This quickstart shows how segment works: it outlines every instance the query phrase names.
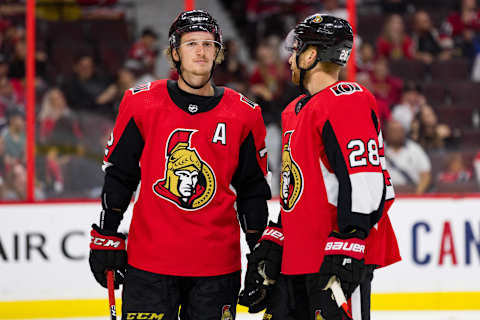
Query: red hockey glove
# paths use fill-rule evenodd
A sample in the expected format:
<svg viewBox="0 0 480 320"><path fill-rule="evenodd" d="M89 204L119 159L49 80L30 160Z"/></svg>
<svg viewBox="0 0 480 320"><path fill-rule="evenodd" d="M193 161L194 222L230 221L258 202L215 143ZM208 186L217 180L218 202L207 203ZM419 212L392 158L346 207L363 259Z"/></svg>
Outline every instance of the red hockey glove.
<svg viewBox="0 0 480 320"><path fill-rule="evenodd" d="M365 243L365 237L362 231L356 231L349 233L342 233L332 232L328 238L324 250L324 259L320 268L319 275L324 279L324 288L331 276L336 275L348 300L355 289L366 276L367 270L364 263Z"/></svg>
<svg viewBox="0 0 480 320"><path fill-rule="evenodd" d="M127 262L127 255L125 243L126 236L124 234L100 229L96 224L92 224L89 262L91 270L97 282L104 287L107 288L106 270L114 270L115 289L119 289L119 285L123 283Z"/></svg>
<svg viewBox="0 0 480 320"><path fill-rule="evenodd" d="M254 313L258 312L266 308L268 293L278 277L280 273L283 248L283 230L274 224L270 224L265 230L262 236L252 253L247 255L248 262L245 280L244 290L240 293L239 304L249 307L249 312Z"/></svg>

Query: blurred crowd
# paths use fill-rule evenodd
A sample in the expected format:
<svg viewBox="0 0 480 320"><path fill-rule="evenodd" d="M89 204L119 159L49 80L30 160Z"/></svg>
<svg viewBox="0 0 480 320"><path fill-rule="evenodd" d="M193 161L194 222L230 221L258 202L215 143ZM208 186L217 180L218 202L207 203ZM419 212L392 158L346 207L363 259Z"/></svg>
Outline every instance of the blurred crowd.
<svg viewBox="0 0 480 320"><path fill-rule="evenodd" d="M429 192L478 192L480 179L480 99L480 11L475 0L404 1L400 0L358 0L358 35L355 40L357 81L373 92L377 99L386 146L387 164L398 192L422 194ZM110 133L123 92L139 83L167 77L174 79L178 77L174 71L167 75L155 74L155 64L163 48L167 47L166 30L143 29L138 32L132 29L124 13L115 5L116 1L91 1L57 1L64 6L44 5L38 0L36 63L36 168L35 191L36 199L59 198L95 198L99 196L103 180L100 168L104 145ZM233 87L261 105L267 129L267 144L273 178L273 192L277 194L281 152L280 112L300 92L290 82L288 54L283 45L284 37L298 21L315 11L348 18L345 3L340 0L261 0L225 1L224 6L245 38L225 39L225 61L215 69L214 84ZM24 200L26 195L25 76L26 40L24 20L25 6L23 1L3 1L0 5L0 200ZM245 45L251 58L243 61L240 52Z"/></svg>

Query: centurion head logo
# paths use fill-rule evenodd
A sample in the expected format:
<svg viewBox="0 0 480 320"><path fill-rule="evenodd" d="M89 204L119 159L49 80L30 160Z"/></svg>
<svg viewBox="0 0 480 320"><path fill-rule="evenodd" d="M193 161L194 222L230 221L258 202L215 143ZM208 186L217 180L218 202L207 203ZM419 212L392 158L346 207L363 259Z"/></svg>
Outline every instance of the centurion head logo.
<svg viewBox="0 0 480 320"><path fill-rule="evenodd" d="M233 320L233 316L231 310L230 311L231 305L224 305L222 308L222 315L221 320Z"/></svg>
<svg viewBox="0 0 480 320"><path fill-rule="evenodd" d="M177 129L170 134L166 147L166 161L164 178L156 181L153 185L153 190L156 195L173 203L183 210L196 210L201 208L208 204L215 194L216 186L215 176L209 165L201 159L196 149L191 146L191 137L198 130L184 129Z"/></svg>
<svg viewBox="0 0 480 320"><path fill-rule="evenodd" d="M292 158L290 146L292 135L295 131L288 131L284 133L282 145L283 145L281 174L280 185L280 194L281 204L284 210L288 211L292 210L300 197L303 187L303 180L302 173L299 167Z"/></svg>

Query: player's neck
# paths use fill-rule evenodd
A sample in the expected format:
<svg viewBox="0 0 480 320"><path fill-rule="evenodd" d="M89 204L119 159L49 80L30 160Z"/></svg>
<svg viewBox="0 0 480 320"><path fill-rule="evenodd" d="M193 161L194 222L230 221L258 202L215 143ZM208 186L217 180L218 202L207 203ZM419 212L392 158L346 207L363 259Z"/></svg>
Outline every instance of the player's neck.
<svg viewBox="0 0 480 320"><path fill-rule="evenodd" d="M308 73L304 83L306 88L311 95L313 95L332 85L333 84L338 81L338 74L332 74L321 71L316 71L316 72L309 74Z"/></svg>
<svg viewBox="0 0 480 320"><path fill-rule="evenodd" d="M180 78L179 76L178 82L178 86L181 90L191 94L202 96L212 96L214 95L214 91L213 87L209 81L202 87L198 89L193 88L188 85L181 76ZM187 79L193 86L196 82L190 79ZM205 80L206 79L202 79L200 83L204 82Z"/></svg>

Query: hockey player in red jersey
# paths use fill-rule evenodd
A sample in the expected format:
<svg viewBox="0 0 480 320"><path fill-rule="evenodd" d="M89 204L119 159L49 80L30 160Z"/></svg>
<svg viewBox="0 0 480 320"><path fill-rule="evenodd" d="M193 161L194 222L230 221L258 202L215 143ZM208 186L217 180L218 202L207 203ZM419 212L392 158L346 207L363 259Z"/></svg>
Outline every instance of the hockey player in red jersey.
<svg viewBox="0 0 480 320"><path fill-rule="evenodd" d="M240 301L249 306L249 311L256 312L267 306L265 319L315 319L340 320L352 317L356 320L370 320L370 285L375 268L387 266L400 260L397 242L387 213L394 199L394 193L389 174L385 167L384 146L375 98L367 89L357 83L338 80L340 69L347 63L353 43L353 33L348 21L331 16L315 14L298 24L288 39L291 52L290 62L293 82L299 85L303 94L290 103L282 113L283 146L280 194L281 218L275 228L277 236L273 238L269 226L249 259L245 288ZM339 282L350 304L343 309L338 307L329 288L330 280ZM281 253L281 276L279 277L278 262Z"/></svg>
<svg viewBox="0 0 480 320"><path fill-rule="evenodd" d="M203 10L182 12L174 21L169 32L169 48L166 52L181 78L177 81L158 80L126 91L120 106L114 129L106 148L104 160L105 181L102 193L102 211L99 225L93 225L91 249L89 261L94 276L102 286L106 287L105 270L115 269L115 286L123 283L122 302L123 319L138 319L151 318L167 320L179 319L234 319L240 285L240 227L246 232L247 243L252 247L256 244L266 226L268 212L266 201L271 197L266 178L265 128L259 106L231 89L214 86L211 82L214 67L224 57L221 33L216 20ZM135 191L135 199L126 252L125 236L116 231Z"/></svg>

